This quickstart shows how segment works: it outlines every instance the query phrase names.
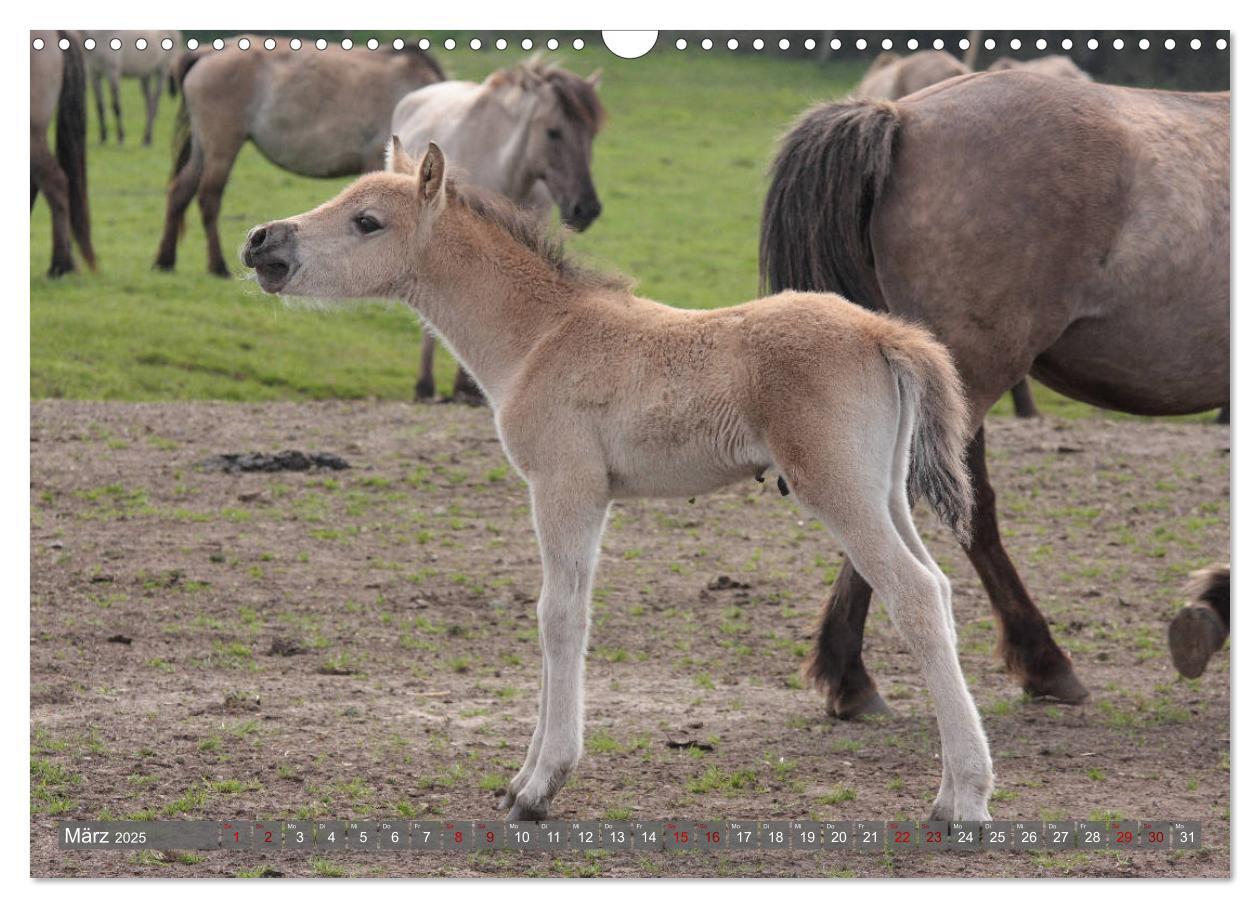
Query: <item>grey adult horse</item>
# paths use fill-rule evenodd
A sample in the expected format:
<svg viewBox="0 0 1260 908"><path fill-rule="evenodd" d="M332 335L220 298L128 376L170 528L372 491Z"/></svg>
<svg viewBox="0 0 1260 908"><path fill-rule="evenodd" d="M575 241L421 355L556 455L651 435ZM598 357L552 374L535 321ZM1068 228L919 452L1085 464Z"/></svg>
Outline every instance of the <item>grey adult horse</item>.
<svg viewBox="0 0 1260 908"><path fill-rule="evenodd" d="M590 172L594 141L607 116L597 93L600 77L599 71L583 78L539 57L492 73L481 83L449 80L416 90L401 100L393 112L392 128L409 154L420 155L431 141L439 144L468 182L494 191L545 221L556 206L564 223L575 231L585 230L603 210ZM435 340L426 329L414 399L431 399L435 392L433 373ZM454 397L470 404L484 402L480 390L461 365L455 378Z"/></svg>
<svg viewBox="0 0 1260 908"><path fill-rule="evenodd" d="M77 33L61 31L32 31L30 37L30 131L31 209L42 190L50 208L52 225L52 260L48 275L56 277L75 270L72 245L76 241L85 261L94 269L96 262L92 244L87 189L86 156L86 82L83 52ZM48 143L48 130L56 118L55 155ZM34 49L35 41L43 42L41 49ZM66 41L66 48L61 50L60 41Z"/></svg>
<svg viewBox="0 0 1260 908"><path fill-rule="evenodd" d="M198 199L206 236L210 273L229 276L218 233L219 210L233 163L246 141L251 141L268 160L291 173L313 177L341 177L383 168L391 114L398 101L411 90L446 78L434 59L414 46L398 51L385 49L317 50L312 44L293 50L288 39L279 39L274 49L266 50L264 36L244 35L226 39L222 52L206 46L183 55L176 68L184 99L176 123L173 173L168 192L164 230L154 266L161 270L173 270L184 215L195 194Z"/></svg>
<svg viewBox="0 0 1260 908"><path fill-rule="evenodd" d="M857 302L928 325L954 355L972 408L969 464L975 486L974 535L967 549L999 619L1002 651L1008 668L1031 694L1077 703L1088 695L1002 547L985 459L983 418L993 403L1026 373L1070 398L1144 416L1194 413L1222 406L1229 399L1230 94L1201 94L1140 90L1015 71L963 76L892 103L838 102L806 111L782 141L763 214L760 268L768 290L836 291ZM808 674L826 695L830 713L844 718L887 709L862 662L860 644L872 589L850 564L845 567L823 609Z"/></svg>
<svg viewBox="0 0 1260 908"><path fill-rule="evenodd" d="M181 52L182 35L179 31L163 30L143 31L84 31L85 38L91 38L96 44L87 59L88 67L99 118L100 141L105 144L108 133L102 81L108 82L118 144L123 144L125 134L120 101L120 79L126 77L138 79L146 108L146 119L142 144L150 146L163 84L169 84L173 96L177 91L171 70Z"/></svg>

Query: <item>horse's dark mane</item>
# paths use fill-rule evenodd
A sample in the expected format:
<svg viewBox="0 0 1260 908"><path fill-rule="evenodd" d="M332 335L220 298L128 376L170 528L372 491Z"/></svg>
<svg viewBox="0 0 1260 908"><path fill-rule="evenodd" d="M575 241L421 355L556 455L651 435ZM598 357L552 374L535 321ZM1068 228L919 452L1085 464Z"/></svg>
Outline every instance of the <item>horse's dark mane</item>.
<svg viewBox="0 0 1260 908"><path fill-rule="evenodd" d="M517 206L498 193L448 176L446 183L448 199L462 205L480 219L494 225L515 241L540 258L562 280L588 287L618 290L630 290L631 282L624 276L590 268L582 264L566 249L562 231L553 228L548 220L541 219Z"/></svg>
<svg viewBox="0 0 1260 908"><path fill-rule="evenodd" d="M405 44L403 48L391 51L395 54L415 57L429 68L436 77L436 81L446 81L448 77L437 61L428 52L413 44Z"/></svg>

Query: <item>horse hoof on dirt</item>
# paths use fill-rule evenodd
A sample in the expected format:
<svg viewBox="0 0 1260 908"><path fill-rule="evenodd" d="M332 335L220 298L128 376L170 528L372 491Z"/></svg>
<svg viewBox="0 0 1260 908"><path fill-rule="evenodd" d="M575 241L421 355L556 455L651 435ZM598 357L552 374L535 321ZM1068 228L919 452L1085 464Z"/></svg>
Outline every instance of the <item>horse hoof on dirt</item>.
<svg viewBox="0 0 1260 908"><path fill-rule="evenodd" d="M534 805L527 805L519 799L513 806L507 817L507 821L541 821L548 819L549 809L549 802L544 801Z"/></svg>
<svg viewBox="0 0 1260 908"><path fill-rule="evenodd" d="M1048 699L1070 704L1079 704L1089 697L1090 692L1079 680L1071 667L1067 666L1058 674L1044 679L1027 681L1024 686L1025 692L1036 699Z"/></svg>
<svg viewBox="0 0 1260 908"><path fill-rule="evenodd" d="M846 721L854 721L868 717L894 714L876 689L872 687L856 695L831 693L827 701L827 712L830 717Z"/></svg>
<svg viewBox="0 0 1260 908"><path fill-rule="evenodd" d="M515 796L510 793L505 793L498 802L497 809L500 811L510 810L514 806L515 800Z"/></svg>
<svg viewBox="0 0 1260 908"><path fill-rule="evenodd" d="M1222 620L1211 608L1200 605L1192 605L1182 609L1169 625L1168 637L1169 647L1174 665L1180 674L1191 679L1201 677L1212 655L1222 647L1227 637L1227 631Z"/></svg>

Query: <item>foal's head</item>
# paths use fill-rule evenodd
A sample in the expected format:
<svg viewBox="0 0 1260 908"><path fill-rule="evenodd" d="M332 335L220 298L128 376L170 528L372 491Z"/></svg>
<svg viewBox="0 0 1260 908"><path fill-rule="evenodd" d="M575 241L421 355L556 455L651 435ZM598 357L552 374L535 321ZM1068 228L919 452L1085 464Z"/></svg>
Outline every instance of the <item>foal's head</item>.
<svg viewBox="0 0 1260 908"><path fill-rule="evenodd" d="M251 228L241 254L244 265L254 269L259 285L267 292L319 298L405 298L424 249L447 204L445 157L432 142L418 164L404 153L397 137L392 138L386 170L364 175L333 199L307 213Z"/></svg>

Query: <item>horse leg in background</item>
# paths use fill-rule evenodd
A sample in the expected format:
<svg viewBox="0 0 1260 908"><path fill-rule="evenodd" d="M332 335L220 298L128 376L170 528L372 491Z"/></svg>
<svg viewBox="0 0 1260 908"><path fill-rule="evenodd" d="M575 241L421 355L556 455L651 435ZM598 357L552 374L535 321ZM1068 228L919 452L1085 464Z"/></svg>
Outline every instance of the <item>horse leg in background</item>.
<svg viewBox="0 0 1260 908"><path fill-rule="evenodd" d="M70 217L70 188L68 179L42 136L33 136L30 146L32 185L44 193L51 212L52 232L52 258L48 276L57 277L75 270L72 249L72 235ZM32 206L36 193L32 190Z"/></svg>
<svg viewBox="0 0 1260 908"><path fill-rule="evenodd" d="M529 769L529 756L503 801L511 804L509 820L545 820L553 798L581 758L583 743L584 662L588 636L590 596L608 504L605 475L584 468L603 462L595 457L584 463L573 462L570 469L557 471L554 478L543 480L530 479L532 504L543 562L543 582L538 604L539 631L544 663L543 707L540 711L541 741L530 747L535 764Z"/></svg>
<svg viewBox="0 0 1260 908"><path fill-rule="evenodd" d="M1170 624L1168 634L1170 652L1175 666L1180 674L1188 678L1199 678L1203 673L1212 655L1223 647L1230 633L1230 568L1225 565L1195 572L1190 588L1191 600L1181 609Z"/></svg>
<svg viewBox="0 0 1260 908"><path fill-rule="evenodd" d="M1010 389L1015 415L1020 418L1039 418L1041 414L1037 406L1031 390L1029 379L1026 377Z"/></svg>
<svg viewBox="0 0 1260 908"><path fill-rule="evenodd" d="M871 587L848 559L819 613L814 649L802 667L804 675L825 696L828 715L842 719L857 719L864 715L886 714L890 711L865 668L862 657L864 629L872 593Z"/></svg>
<svg viewBox="0 0 1260 908"><path fill-rule="evenodd" d="M1217 424L1226 425L1230 425L1230 406L1228 403L1221 408L1215 421Z"/></svg>
<svg viewBox="0 0 1260 908"><path fill-rule="evenodd" d="M245 135L220 136L215 137L215 148L205 148L205 162L198 190L198 199L207 245L208 269L212 274L223 277L229 277L230 273L222 251L218 227L218 220L222 199L234 160L244 143Z"/></svg>
<svg viewBox="0 0 1260 908"><path fill-rule="evenodd" d="M177 247L186 211L197 191L204 165L204 155L198 142L194 139L188 159L172 180L168 188L167 203L163 233L154 267L160 270L170 271L175 267Z"/></svg>
<svg viewBox="0 0 1260 908"><path fill-rule="evenodd" d="M967 455L974 488L973 530L972 541L966 551L983 584L1000 623L1000 650L1008 670L1020 680L1028 693L1072 703L1079 703L1088 697L1088 691L1076 677L1070 660L1054 641L1046 621L1031 599L1001 542L996 513L996 497L987 474L984 429L982 425L969 445Z"/></svg>
<svg viewBox="0 0 1260 908"><path fill-rule="evenodd" d="M105 144L108 140L107 122L103 88L102 84L103 72L97 67L93 67L91 73L92 87L97 109L100 132L100 144Z"/></svg>
<svg viewBox="0 0 1260 908"><path fill-rule="evenodd" d="M423 336L419 375L414 390L414 403L432 399L435 394L434 372L433 372L436 342L434 338L427 328L422 327Z"/></svg>
<svg viewBox="0 0 1260 908"><path fill-rule="evenodd" d="M482 406L486 404L486 400L480 388L464 369L461 364L457 369L452 396L454 401L471 406Z"/></svg>
<svg viewBox="0 0 1260 908"><path fill-rule="evenodd" d="M118 71L112 69L108 74L108 78L113 112L115 120L118 144L123 145L125 135L120 100L120 75Z"/></svg>
<svg viewBox="0 0 1260 908"><path fill-rule="evenodd" d="M161 92L161 77L159 73L155 72L142 75L139 80L146 107L146 122L142 144L149 147L152 143L153 125L156 117L158 104Z"/></svg>

